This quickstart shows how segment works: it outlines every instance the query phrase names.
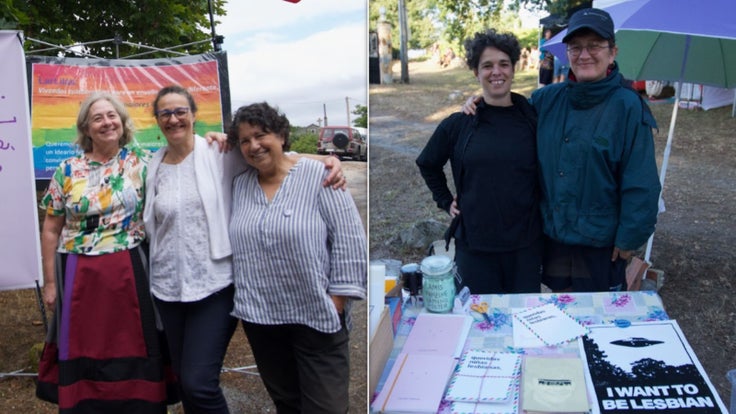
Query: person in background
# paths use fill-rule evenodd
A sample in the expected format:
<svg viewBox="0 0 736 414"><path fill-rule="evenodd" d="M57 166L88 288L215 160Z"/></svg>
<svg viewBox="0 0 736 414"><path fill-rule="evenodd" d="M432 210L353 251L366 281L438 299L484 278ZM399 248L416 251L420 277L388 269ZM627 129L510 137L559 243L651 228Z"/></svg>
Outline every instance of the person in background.
<svg viewBox="0 0 736 414"><path fill-rule="evenodd" d="M239 151L223 152L195 133L194 128L198 107L192 95L184 87L173 85L160 89L153 103L153 114L168 144L156 152L151 160L146 181L146 202L143 216L151 247L150 274L151 288L168 340L174 371L181 386L182 405L186 413L229 413L228 406L220 386L219 378L227 348L237 324L237 319L231 316L234 293L232 262L232 249L228 233L231 204L232 178L248 167ZM338 161L329 156L329 165L337 167L328 181L344 181Z"/></svg>
<svg viewBox="0 0 736 414"><path fill-rule="evenodd" d="M543 37L540 41L539 48L540 53L539 60L539 77L538 82L540 86L544 86L553 83L554 79L554 56L544 48L544 44L552 37L552 33L550 29L545 29Z"/></svg>
<svg viewBox="0 0 736 414"><path fill-rule="evenodd" d="M84 152L63 162L56 170L39 205L46 211L41 237L44 282L43 299L46 308L55 309L55 316L39 367L37 394L39 398L58 403L59 411L65 413L115 413L162 414L166 412L167 390L164 371L165 347L157 330L146 270L145 234L142 217L148 153L136 147L125 147L134 137L133 123L124 106L118 99L107 93L93 93L82 102L77 119L77 144Z"/></svg>
<svg viewBox="0 0 736 414"><path fill-rule="evenodd" d="M321 164L307 158L295 160L284 154L289 148L289 121L281 112L264 102L241 107L236 112L228 132L228 142L237 146L251 168L235 178L233 185L233 203L229 234L232 243L235 280L235 303L233 315L240 319L254 355L260 376L279 413L344 413L348 412L350 374L349 367L349 336L351 303L366 298L367 264L366 238L358 211L349 193L328 190L321 186L325 173Z"/></svg>
<svg viewBox="0 0 736 414"><path fill-rule="evenodd" d="M531 101L539 116L537 139L538 158L541 169L543 194L541 206L545 233L548 237L544 267L543 282L554 291L597 291L620 290L625 286L625 268L634 251L646 243L655 228L661 184L658 177L652 132L656 124L647 104L625 81L615 60L618 50L615 41L613 21L607 11L591 8L578 11L570 18L567 35L563 38L570 64L567 81L545 87L532 93ZM476 108L472 96L463 107L464 112L472 114Z"/></svg>
<svg viewBox="0 0 736 414"><path fill-rule="evenodd" d="M439 208L448 212L454 218L447 236L455 238L455 261L464 285L468 286L473 293L524 293L539 292L541 288L542 233L539 206L540 193L536 152L536 114L524 96L511 92L515 65L520 55L520 45L511 33L499 33L492 29L476 34L465 42L467 63L484 91L474 116L469 117L460 112L453 114L441 122L418 157L416 163ZM450 160L456 195L451 194L443 167Z"/></svg>

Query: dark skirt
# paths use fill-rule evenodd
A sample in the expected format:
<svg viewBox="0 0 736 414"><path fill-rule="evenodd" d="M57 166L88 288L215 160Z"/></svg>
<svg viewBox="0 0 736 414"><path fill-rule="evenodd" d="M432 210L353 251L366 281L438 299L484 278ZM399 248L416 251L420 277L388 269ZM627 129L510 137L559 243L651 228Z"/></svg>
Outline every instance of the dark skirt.
<svg viewBox="0 0 736 414"><path fill-rule="evenodd" d="M172 375L165 368L167 357L162 334L156 327L153 303L150 296L143 249L139 247L131 250L96 256L65 254L57 255L57 296L56 311L40 363L37 393L39 398L58 403L60 413L165 413L167 403L175 403L176 397L168 398L167 388L174 389Z"/></svg>

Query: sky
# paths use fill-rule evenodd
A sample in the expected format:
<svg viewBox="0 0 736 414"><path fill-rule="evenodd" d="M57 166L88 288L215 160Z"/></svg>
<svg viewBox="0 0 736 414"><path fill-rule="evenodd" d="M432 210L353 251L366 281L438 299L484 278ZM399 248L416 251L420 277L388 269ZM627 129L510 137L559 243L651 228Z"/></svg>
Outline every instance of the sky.
<svg viewBox="0 0 736 414"><path fill-rule="evenodd" d="M228 15L217 19L221 22L215 26L216 34L224 36L223 50L227 52L232 110L251 103L265 101L283 111L293 126L315 124L326 115L330 125L344 125L348 123L348 104L351 112L359 105L367 106L367 0L301 0L298 4L280 0L229 0L225 7ZM350 113L350 121L357 117Z"/></svg>

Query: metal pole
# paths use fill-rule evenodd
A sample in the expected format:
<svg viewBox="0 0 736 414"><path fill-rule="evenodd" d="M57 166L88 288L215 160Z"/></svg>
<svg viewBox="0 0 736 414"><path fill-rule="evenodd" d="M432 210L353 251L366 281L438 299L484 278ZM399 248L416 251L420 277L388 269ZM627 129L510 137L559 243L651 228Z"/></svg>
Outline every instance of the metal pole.
<svg viewBox="0 0 736 414"><path fill-rule="evenodd" d="M216 36L214 20L213 15L213 9L212 0L208 0L209 15L211 28L211 32L213 47L216 52L221 50L219 43Z"/></svg>
<svg viewBox="0 0 736 414"><path fill-rule="evenodd" d="M346 97L345 99L346 103L347 121L347 126L350 127L351 125L350 114L349 97Z"/></svg>

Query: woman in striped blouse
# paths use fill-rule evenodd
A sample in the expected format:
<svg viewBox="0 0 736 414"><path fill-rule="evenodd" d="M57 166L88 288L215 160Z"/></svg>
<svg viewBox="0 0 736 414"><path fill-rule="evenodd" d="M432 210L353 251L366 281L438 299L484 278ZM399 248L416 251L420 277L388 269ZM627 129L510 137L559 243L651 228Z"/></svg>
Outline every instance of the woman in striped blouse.
<svg viewBox="0 0 736 414"><path fill-rule="evenodd" d="M239 148L248 164L253 167L235 178L233 185L230 237L233 250L235 301L233 315L241 319L262 379L279 413L346 413L348 408L350 303L355 299L366 299L366 238L358 211L348 192L334 191L322 186L325 170L322 163L303 157L296 161L284 154L289 148L289 120L265 102L239 108L228 132L228 141Z"/></svg>

